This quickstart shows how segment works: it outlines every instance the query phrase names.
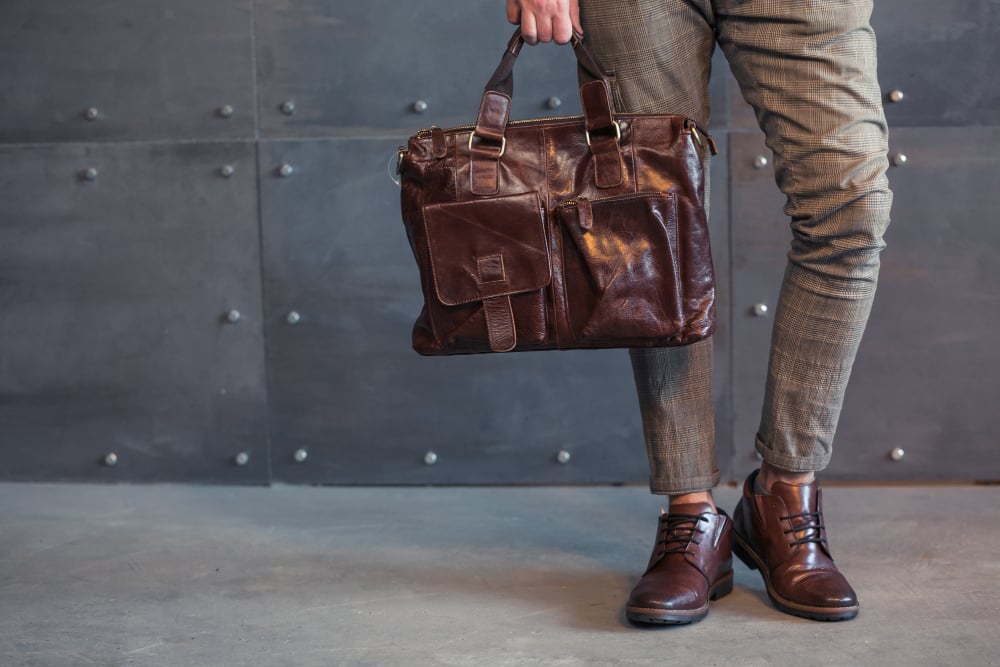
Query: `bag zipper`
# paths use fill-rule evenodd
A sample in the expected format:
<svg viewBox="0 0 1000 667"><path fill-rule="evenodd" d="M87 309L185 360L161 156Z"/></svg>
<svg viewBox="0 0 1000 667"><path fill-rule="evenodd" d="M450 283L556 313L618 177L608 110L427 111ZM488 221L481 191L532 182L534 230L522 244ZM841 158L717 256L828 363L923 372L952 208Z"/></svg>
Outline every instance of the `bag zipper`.
<svg viewBox="0 0 1000 667"><path fill-rule="evenodd" d="M572 116L555 116L527 119L512 120L508 122L508 126L529 126L533 124L543 124L555 121L584 121L584 115L576 115ZM701 147L703 138L711 140L711 135L694 120L690 118L685 118L685 129L691 133L697 145ZM477 127L473 124L451 127L444 131L448 133L462 133L473 130ZM664 114L642 113L634 113L632 114L620 114L627 117L639 117L660 116ZM418 130L415 136L419 138L424 138L431 135L432 129L428 128ZM717 154L717 150L713 150L713 154ZM710 143L714 147L714 140Z"/></svg>
<svg viewBox="0 0 1000 667"><path fill-rule="evenodd" d="M583 197L567 200L558 205L558 208L575 206L582 201L588 202L592 205L601 204L611 201L624 201L632 199L666 196L669 192L651 191L632 193L614 196L602 197L594 199Z"/></svg>
<svg viewBox="0 0 1000 667"><path fill-rule="evenodd" d="M592 206L606 203L627 201L637 199L654 198L667 196L668 193L653 191L634 193L622 195L605 197L594 199L583 197L568 200L561 203L555 208L569 210L575 207L580 226L585 232L593 227L593 217Z"/></svg>

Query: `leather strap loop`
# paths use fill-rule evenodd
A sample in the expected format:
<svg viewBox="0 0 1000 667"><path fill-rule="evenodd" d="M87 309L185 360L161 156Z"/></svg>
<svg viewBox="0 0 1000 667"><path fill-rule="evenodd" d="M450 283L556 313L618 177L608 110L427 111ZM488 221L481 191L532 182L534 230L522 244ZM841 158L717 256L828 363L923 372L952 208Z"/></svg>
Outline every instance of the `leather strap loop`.
<svg viewBox="0 0 1000 667"><path fill-rule="evenodd" d="M493 195L499 192L499 161L506 143L505 132L509 117L511 99L509 95L488 89L483 95L474 133L470 138L470 173L472 193L478 195ZM497 143L496 148L474 144L476 138Z"/></svg>
<svg viewBox="0 0 1000 667"><path fill-rule="evenodd" d="M503 139L509 118L511 103L511 96L494 91L486 91L482 98L476 124L475 135L481 138L490 139L498 143Z"/></svg>
<svg viewBox="0 0 1000 667"><path fill-rule="evenodd" d="M431 128L433 156L438 159L444 158L447 154L447 141L443 130L440 127L434 126Z"/></svg>
<svg viewBox="0 0 1000 667"><path fill-rule="evenodd" d="M490 346L491 350L495 352L505 352L513 350L516 345L516 333L512 306L509 295L496 296L483 299L483 306ZM492 283L508 283L507 277L502 254L477 258L477 282L481 285Z"/></svg>
<svg viewBox="0 0 1000 667"><path fill-rule="evenodd" d="M484 299L483 305L490 347L493 352L510 352L516 347L516 333L510 296L500 296Z"/></svg>
<svg viewBox="0 0 1000 667"><path fill-rule="evenodd" d="M470 149L470 188L473 195L495 195L499 193L499 165L501 153L501 147L484 146L472 143Z"/></svg>
<svg viewBox="0 0 1000 667"><path fill-rule="evenodd" d="M602 136L598 138L591 138L591 150L595 167L595 185L602 189L618 187L624 182L625 167L623 163L623 158L618 140L613 136Z"/></svg>
<svg viewBox="0 0 1000 667"><path fill-rule="evenodd" d="M587 137L595 163L595 183L598 188L606 188L617 187L623 183L625 170L619 142L620 138L620 128L613 118L613 104L610 86L606 80L583 83L580 88L581 101L584 112ZM596 137L590 134L599 132L602 134Z"/></svg>

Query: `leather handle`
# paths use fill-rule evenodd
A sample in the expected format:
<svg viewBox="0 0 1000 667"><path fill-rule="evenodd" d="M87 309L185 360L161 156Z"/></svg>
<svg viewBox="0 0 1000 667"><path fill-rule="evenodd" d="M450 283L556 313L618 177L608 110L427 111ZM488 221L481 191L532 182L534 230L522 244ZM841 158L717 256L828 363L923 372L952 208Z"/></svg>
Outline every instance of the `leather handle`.
<svg viewBox="0 0 1000 667"><path fill-rule="evenodd" d="M507 125L513 91L513 70L515 62L525 42L519 26L515 31L496 69L485 87L475 129L475 136L499 144ZM603 69L584 42L582 35L574 33L572 42L579 69L579 76L583 83L581 87L581 99L588 130L612 127L611 116L614 111L610 83Z"/></svg>
<svg viewBox="0 0 1000 667"><path fill-rule="evenodd" d="M485 86L484 92L492 91L501 93L509 97L513 97L513 71L514 63L519 55L525 43L519 26L513 34L500 63ZM580 71L580 77L584 82L591 81L603 81L611 87L606 74L596 58L583 41L583 36L574 31L571 43L574 49Z"/></svg>

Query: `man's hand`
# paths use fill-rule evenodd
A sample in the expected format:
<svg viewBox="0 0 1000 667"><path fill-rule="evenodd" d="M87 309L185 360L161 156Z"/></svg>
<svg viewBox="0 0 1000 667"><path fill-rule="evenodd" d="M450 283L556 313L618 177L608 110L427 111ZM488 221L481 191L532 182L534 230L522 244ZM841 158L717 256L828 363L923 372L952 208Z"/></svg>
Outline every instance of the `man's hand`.
<svg viewBox="0 0 1000 667"><path fill-rule="evenodd" d="M574 30L582 34L579 15L579 0L507 0L507 19L514 24L520 24L522 35L526 43L533 45L542 42L554 41L560 44L564 44L570 41Z"/></svg>

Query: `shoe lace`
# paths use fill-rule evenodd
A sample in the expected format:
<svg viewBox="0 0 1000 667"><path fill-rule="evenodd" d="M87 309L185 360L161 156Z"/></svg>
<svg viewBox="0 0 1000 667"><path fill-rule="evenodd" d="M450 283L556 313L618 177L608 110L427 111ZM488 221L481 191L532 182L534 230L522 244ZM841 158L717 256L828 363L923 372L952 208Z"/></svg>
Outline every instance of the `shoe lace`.
<svg viewBox="0 0 1000 667"><path fill-rule="evenodd" d="M663 535L659 542L664 546L664 554L671 553L685 553L691 543L700 544L696 536L703 533L698 527L700 522L708 522L706 518L700 515L676 514L668 514L665 519L666 525Z"/></svg>
<svg viewBox="0 0 1000 667"><path fill-rule="evenodd" d="M823 533L825 527L822 521L822 514L819 512L803 512L803 513L781 517L781 520L787 520L792 521L799 520L799 523L794 523L790 529L783 531L786 535L791 533L796 539L788 544L793 546L810 543L818 543L822 544L824 542ZM798 535L801 531L802 535Z"/></svg>

